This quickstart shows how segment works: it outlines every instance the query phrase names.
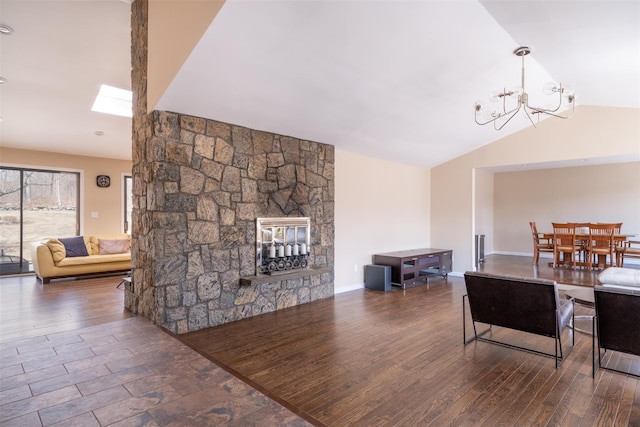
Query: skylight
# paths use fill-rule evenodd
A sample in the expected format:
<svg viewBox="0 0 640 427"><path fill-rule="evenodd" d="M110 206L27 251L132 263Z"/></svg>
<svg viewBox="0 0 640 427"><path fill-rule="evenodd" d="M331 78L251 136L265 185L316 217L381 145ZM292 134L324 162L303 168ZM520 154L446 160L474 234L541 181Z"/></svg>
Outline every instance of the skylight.
<svg viewBox="0 0 640 427"><path fill-rule="evenodd" d="M132 117L132 93L131 91L114 87L102 84L91 110L95 112L99 112L116 115L127 117Z"/></svg>

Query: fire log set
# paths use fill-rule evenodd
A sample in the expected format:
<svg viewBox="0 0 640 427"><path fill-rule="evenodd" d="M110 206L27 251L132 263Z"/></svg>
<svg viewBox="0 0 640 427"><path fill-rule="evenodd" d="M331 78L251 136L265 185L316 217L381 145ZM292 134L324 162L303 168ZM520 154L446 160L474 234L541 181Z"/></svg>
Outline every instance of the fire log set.
<svg viewBox="0 0 640 427"><path fill-rule="evenodd" d="M305 243L300 244L288 245L277 245L272 244L269 248L269 255L265 263L262 267L264 273L271 273L279 271L303 268L307 267L308 263L308 249Z"/></svg>
<svg viewBox="0 0 640 427"><path fill-rule="evenodd" d="M284 217L280 218L257 218L257 245L256 274L276 274L293 270L306 268L309 264L310 244L310 219L306 217Z"/></svg>

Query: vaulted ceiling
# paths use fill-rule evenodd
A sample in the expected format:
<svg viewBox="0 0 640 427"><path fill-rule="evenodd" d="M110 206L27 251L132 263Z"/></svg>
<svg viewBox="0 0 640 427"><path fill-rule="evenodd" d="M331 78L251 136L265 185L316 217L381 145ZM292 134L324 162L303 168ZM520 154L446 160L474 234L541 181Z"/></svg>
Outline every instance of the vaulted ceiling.
<svg viewBox="0 0 640 427"><path fill-rule="evenodd" d="M519 46L531 46L534 52L525 58L526 86L532 104L544 107L548 102L541 89L547 81L560 81L577 89L579 105L640 108L640 2L634 1L272 1L227 0L154 107L335 145L338 149L430 168L530 125L524 118L511 123L500 132L473 123L473 102L488 98L490 92L520 84L520 59L511 53ZM14 34L0 36L0 75L8 80L0 89L0 134L2 146L124 159L131 159L131 119L89 111L101 83L130 89L130 5L124 1L36 1L0 0L0 23L13 27Z"/></svg>

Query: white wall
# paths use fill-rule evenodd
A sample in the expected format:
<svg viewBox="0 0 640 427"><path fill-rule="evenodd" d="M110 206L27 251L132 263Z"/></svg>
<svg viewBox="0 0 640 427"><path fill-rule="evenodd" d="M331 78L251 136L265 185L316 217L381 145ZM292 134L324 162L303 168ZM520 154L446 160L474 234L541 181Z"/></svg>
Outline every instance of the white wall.
<svg viewBox="0 0 640 427"><path fill-rule="evenodd" d="M640 234L640 162L631 162L605 165L596 165L568 168L499 173L495 173L495 224L499 224L494 231L495 252L518 254L532 254L532 241L530 235L529 221L536 221L539 231L552 231L551 222L623 222L622 233L633 234Z"/></svg>
<svg viewBox="0 0 640 427"><path fill-rule="evenodd" d="M430 216L429 212L430 182L429 170L362 156L336 150L335 197L335 293L363 287L364 281L364 265L372 264L372 256L376 253L418 248L430 247Z"/></svg>

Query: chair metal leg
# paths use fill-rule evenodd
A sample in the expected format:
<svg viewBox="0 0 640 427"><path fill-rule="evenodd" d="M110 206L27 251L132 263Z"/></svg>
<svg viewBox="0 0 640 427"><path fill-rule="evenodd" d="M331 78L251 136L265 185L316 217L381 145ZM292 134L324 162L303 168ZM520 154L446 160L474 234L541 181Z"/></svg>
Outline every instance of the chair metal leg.
<svg viewBox="0 0 640 427"><path fill-rule="evenodd" d="M556 318L556 328L555 349L555 367L557 370L558 366L558 346L560 349L560 357L562 357L562 347L560 339L560 335L559 326L557 320L557 316Z"/></svg>
<svg viewBox="0 0 640 427"><path fill-rule="evenodd" d="M592 319L592 378L595 378L595 349L596 321L596 316L593 316Z"/></svg>
<svg viewBox="0 0 640 427"><path fill-rule="evenodd" d="M575 302L572 298L572 303L574 307L572 314L572 324L575 325ZM575 346L575 328L572 334L572 345ZM592 330L593 332L593 329Z"/></svg>
<svg viewBox="0 0 640 427"><path fill-rule="evenodd" d="M463 344L465 345L467 344L466 339L466 313L465 315L466 309L466 302L467 294L463 295Z"/></svg>
<svg viewBox="0 0 640 427"><path fill-rule="evenodd" d="M555 321L555 328L556 334L554 346L555 352L555 366L557 370L558 366L558 347L560 347L560 354L562 354L562 352L561 341L559 344L560 334L559 321L557 313L556 312Z"/></svg>
<svg viewBox="0 0 640 427"><path fill-rule="evenodd" d="M475 340L480 340L483 335L491 331L493 325L491 325L485 330L478 334L475 321L472 318L473 332L473 337L468 340L466 338L466 302L467 296L466 293L463 297L463 344L466 345L470 343Z"/></svg>

